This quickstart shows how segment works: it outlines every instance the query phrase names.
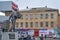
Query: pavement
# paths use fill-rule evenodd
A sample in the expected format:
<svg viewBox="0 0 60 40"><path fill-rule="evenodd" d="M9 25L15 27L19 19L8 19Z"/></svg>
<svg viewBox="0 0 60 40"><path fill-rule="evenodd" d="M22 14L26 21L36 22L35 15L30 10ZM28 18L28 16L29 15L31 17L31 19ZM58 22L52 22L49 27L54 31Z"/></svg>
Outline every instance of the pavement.
<svg viewBox="0 0 60 40"><path fill-rule="evenodd" d="M42 40L60 40L60 39L48 38L45 39L45 38ZM34 40L41 40L38 38L36 39Z"/></svg>
<svg viewBox="0 0 60 40"><path fill-rule="evenodd" d="M44 40L60 40L60 39L48 38L45 39L44 37Z"/></svg>
<svg viewBox="0 0 60 40"><path fill-rule="evenodd" d="M60 39L48 38L45 39L45 38L42 40L60 40ZM40 38L36 38L35 40L40 40ZM22 40L28 40L26 39L19 39ZM29 40L31 40L30 38Z"/></svg>

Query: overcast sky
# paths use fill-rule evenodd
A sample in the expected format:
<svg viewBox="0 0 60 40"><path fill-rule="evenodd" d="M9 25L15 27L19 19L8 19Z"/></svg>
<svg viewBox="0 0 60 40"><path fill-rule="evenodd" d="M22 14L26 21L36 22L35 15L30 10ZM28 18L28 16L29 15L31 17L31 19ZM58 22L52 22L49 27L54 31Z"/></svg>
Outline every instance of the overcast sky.
<svg viewBox="0 0 60 40"><path fill-rule="evenodd" d="M46 6L50 8L55 8L60 10L60 0L0 0L1 1L13 1L18 4L20 11L22 9L26 9L26 6L30 7L28 8L39 7L45 7Z"/></svg>

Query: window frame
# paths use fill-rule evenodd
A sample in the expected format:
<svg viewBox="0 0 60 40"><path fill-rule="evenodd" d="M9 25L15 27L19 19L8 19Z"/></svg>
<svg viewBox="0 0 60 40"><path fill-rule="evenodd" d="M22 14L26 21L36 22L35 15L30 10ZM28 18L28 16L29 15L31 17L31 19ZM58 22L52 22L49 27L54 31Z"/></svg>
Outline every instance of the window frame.
<svg viewBox="0 0 60 40"><path fill-rule="evenodd" d="M40 22L40 27L43 27L43 22Z"/></svg>
<svg viewBox="0 0 60 40"><path fill-rule="evenodd" d="M28 27L28 22L25 22L25 27Z"/></svg>
<svg viewBox="0 0 60 40"><path fill-rule="evenodd" d="M30 22L30 27L33 27L33 22Z"/></svg>
<svg viewBox="0 0 60 40"><path fill-rule="evenodd" d="M45 26L48 27L48 22L45 22Z"/></svg>
<svg viewBox="0 0 60 40"><path fill-rule="evenodd" d="M28 15L25 15L26 19L28 19Z"/></svg>
<svg viewBox="0 0 60 40"><path fill-rule="evenodd" d="M40 14L40 19L43 19L43 14Z"/></svg>
<svg viewBox="0 0 60 40"><path fill-rule="evenodd" d="M54 18L54 14L52 12L51 14L51 18Z"/></svg>
<svg viewBox="0 0 60 40"><path fill-rule="evenodd" d="M35 27L38 27L38 22L35 22Z"/></svg>
<svg viewBox="0 0 60 40"><path fill-rule="evenodd" d="M54 22L53 21L50 23L51 27L54 27Z"/></svg>
<svg viewBox="0 0 60 40"><path fill-rule="evenodd" d="M30 19L33 19L33 15L31 13L30 15Z"/></svg>
<svg viewBox="0 0 60 40"><path fill-rule="evenodd" d="M48 19L48 14L45 14L45 18Z"/></svg>
<svg viewBox="0 0 60 40"><path fill-rule="evenodd" d="M20 27L23 27L23 22L20 22Z"/></svg>

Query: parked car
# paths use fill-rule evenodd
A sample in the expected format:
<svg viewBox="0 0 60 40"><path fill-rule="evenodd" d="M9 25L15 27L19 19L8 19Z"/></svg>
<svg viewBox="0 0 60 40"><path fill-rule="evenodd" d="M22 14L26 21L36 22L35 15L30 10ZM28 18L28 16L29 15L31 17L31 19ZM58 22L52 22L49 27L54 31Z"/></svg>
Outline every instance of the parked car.
<svg viewBox="0 0 60 40"><path fill-rule="evenodd" d="M60 35L58 35L54 34L53 37L55 39L59 39L60 37Z"/></svg>
<svg viewBox="0 0 60 40"><path fill-rule="evenodd" d="M53 36L54 40L56 37L56 35L54 33Z"/></svg>
<svg viewBox="0 0 60 40"><path fill-rule="evenodd" d="M53 34L47 34L46 37L49 38L53 38Z"/></svg>

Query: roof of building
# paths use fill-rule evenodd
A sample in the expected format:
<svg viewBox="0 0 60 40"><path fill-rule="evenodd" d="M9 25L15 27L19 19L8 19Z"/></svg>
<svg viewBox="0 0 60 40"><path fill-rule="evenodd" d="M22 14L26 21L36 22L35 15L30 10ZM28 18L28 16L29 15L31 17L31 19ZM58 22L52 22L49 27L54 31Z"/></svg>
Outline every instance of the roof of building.
<svg viewBox="0 0 60 40"><path fill-rule="evenodd" d="M0 11L11 11L12 10L11 7L12 1L0 1Z"/></svg>
<svg viewBox="0 0 60 40"><path fill-rule="evenodd" d="M54 10L58 10L59 9L48 8L46 5L45 7L41 7L33 8L29 8L21 10L19 11L27 11L38 10L42 10L40 11L45 10L52 10L50 11Z"/></svg>
<svg viewBox="0 0 60 40"><path fill-rule="evenodd" d="M16 5L18 9L18 5L12 1L0 1L0 11L4 12L7 11L11 11L16 10L15 7ZM13 8L14 8L14 9L13 10Z"/></svg>

